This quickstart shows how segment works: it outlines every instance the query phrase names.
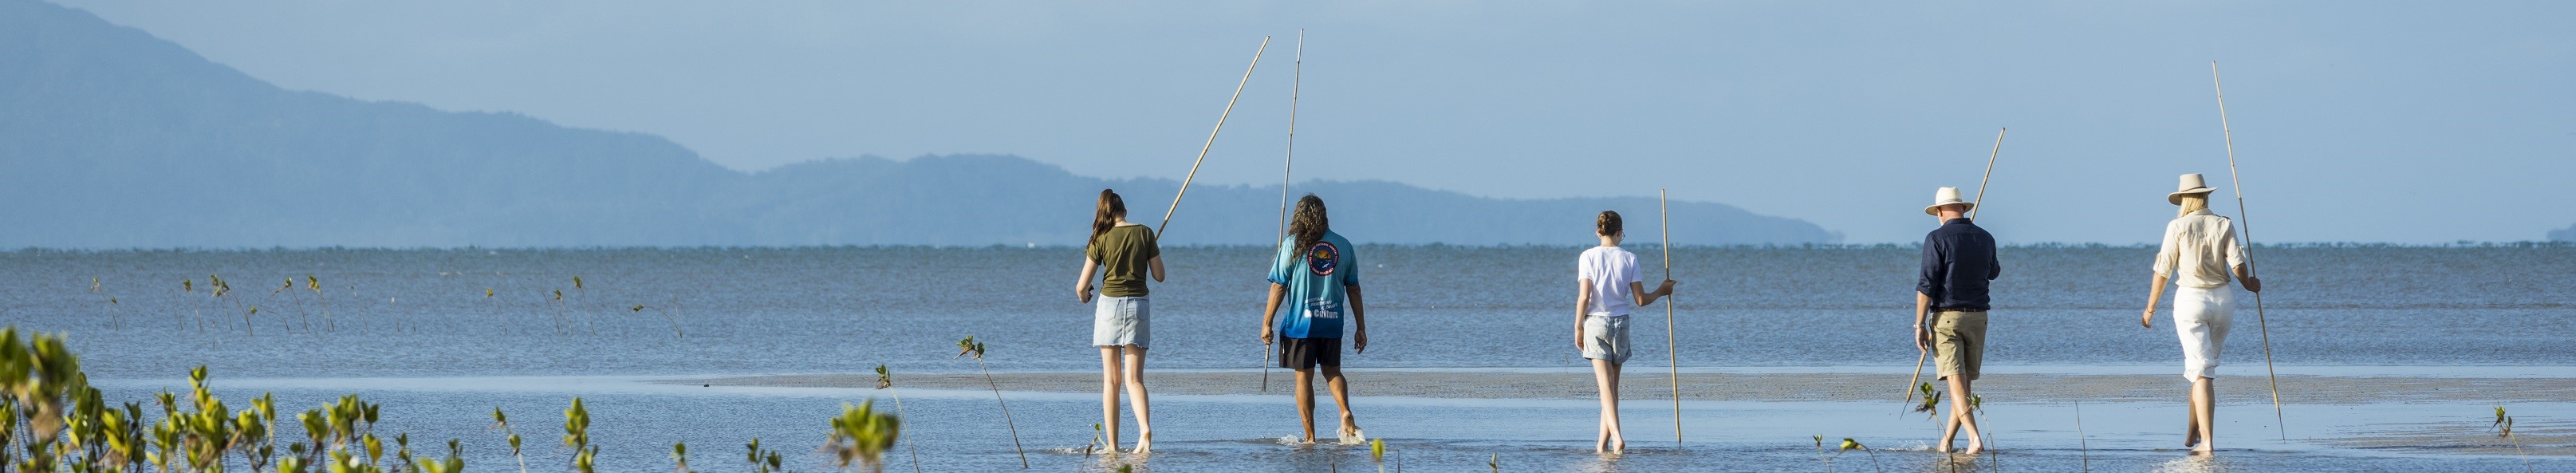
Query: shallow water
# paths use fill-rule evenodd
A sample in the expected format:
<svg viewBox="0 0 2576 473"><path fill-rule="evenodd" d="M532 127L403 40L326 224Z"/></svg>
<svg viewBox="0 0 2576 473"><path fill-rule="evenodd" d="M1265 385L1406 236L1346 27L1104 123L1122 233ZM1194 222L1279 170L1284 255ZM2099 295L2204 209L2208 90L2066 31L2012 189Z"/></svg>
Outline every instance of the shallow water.
<svg viewBox="0 0 2576 473"><path fill-rule="evenodd" d="M70 335L89 372L126 400L208 364L227 393L277 390L287 407L312 405L343 392L362 392L385 404L394 427L427 439L465 438L478 466L506 464L483 417L494 404L522 413L538 445L571 395L590 399L613 472L667 467L668 441L689 440L702 465L725 465L753 435L794 455L821 443L825 417L870 391L786 388L673 389L636 381L558 376L679 377L863 371L883 363L902 373L971 373L975 363L952 358L955 340L969 334L988 344L991 369L1014 372L1097 371L1097 351L1087 346L1089 311L1069 294L1080 256L1069 248L697 249L0 252L0 323ZM2285 372L2429 376L2468 370L2487 376L2574 377L2576 247L2259 247L2273 357ZM1582 400L1370 398L1362 389L1365 425L1423 471L1481 470L1499 452L1508 471L1820 470L1809 435L1862 438L1893 471L1947 471L1922 448L1931 426L1887 403L1704 401L1684 403L1691 443L1672 451L1669 404L1631 402L1626 409L1635 452L1608 462L1586 452L1595 406ZM1685 369L1905 373L1915 355L1906 338L1916 249L1892 247L1676 249L1678 359ZM2260 439L2273 425L2267 404L2226 404L2222 417L2238 442L2215 462L2177 459L2178 405L2084 405L2093 444L2078 448L2064 405L1996 405L1992 416L2004 454L1979 468L2130 471L2499 471L2521 463L2478 447L2471 427L2433 447L2373 444L2408 429L2485 426L2483 403L2290 405L2292 441ZM1353 368L1560 370L1582 366L1565 340L1574 248L1429 247L1362 247L1356 253L1369 300L1372 349L1345 357ZM2152 249L2125 247L2007 247L1987 359L2001 371L2064 373L2176 371L2172 329L2135 326ZM1255 333L1268 248L1170 248L1171 282L1155 286L1155 369L1252 369L1262 360ZM1159 449L1144 469L1317 471L1370 467L1363 448L1284 446L1275 441L1291 429L1276 396L1156 396ZM1018 466L986 391L907 393L908 435L923 450L926 471L997 470ZM1082 445L1098 415L1097 395L1011 392L1012 409L1034 461L1056 468L1102 467L1076 454L1038 452ZM2249 297L2225 356L2228 390L2254 389L2264 351ZM2543 438L2576 418L2576 398L2513 406L2534 438ZM1651 306L1639 314L1637 366L1662 367L1664 321ZM1835 461L1837 471L1868 471L1859 451ZM207 274L223 274L233 292L210 298ZM321 298L303 287L306 274L322 280ZM2541 468L2576 468L2552 453Z"/></svg>

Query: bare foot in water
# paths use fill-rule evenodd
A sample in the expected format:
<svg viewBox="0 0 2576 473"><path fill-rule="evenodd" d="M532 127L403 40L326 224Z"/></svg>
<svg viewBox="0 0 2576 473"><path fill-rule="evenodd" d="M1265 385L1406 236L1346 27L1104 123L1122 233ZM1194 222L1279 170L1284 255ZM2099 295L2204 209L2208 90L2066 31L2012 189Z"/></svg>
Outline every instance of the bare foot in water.
<svg viewBox="0 0 2576 473"><path fill-rule="evenodd" d="M1140 433L1139 439L1132 450L1132 453L1141 455L1150 453L1152 435L1150 431Z"/></svg>
<svg viewBox="0 0 2576 473"><path fill-rule="evenodd" d="M1962 453L1966 455L1973 456L1980 454L1984 451L1981 441L1972 438L1967 448Z"/></svg>
<svg viewBox="0 0 2576 473"><path fill-rule="evenodd" d="M2210 455L2214 453L2214 445L2202 445L2196 448L2194 448L2189 452L2193 455Z"/></svg>
<svg viewBox="0 0 2576 473"><path fill-rule="evenodd" d="M2199 445L2201 442L2197 426L2186 425L2186 437L2184 441L2184 446L2188 448Z"/></svg>

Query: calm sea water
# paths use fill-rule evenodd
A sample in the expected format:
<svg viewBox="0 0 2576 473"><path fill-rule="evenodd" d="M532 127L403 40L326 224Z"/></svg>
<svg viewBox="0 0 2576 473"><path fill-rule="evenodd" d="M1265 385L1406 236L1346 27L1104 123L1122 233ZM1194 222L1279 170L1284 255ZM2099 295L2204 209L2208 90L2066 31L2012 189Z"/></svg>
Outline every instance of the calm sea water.
<svg viewBox="0 0 2576 473"><path fill-rule="evenodd" d="M1072 301L1079 252L1054 248L711 248L703 249L141 251L0 253L0 324L69 335L93 378L136 401L203 364L235 395L275 390L294 407L351 391L383 400L398 426L425 437L497 444L477 420L495 404L544 420L575 395L590 396L618 472L668 467L668 442L690 441L703 465L731 465L742 441L758 435L795 454L820 443L822 419L866 390L672 391L633 382L561 382L563 376L664 376L863 371L882 363L902 372L971 372L973 363L952 359L956 339L971 335L988 344L995 371L1097 371L1097 351L1088 345L1090 308ZM2522 366L2549 373L2576 365L2576 246L2488 247L2266 247L2257 249L2274 358L2287 366ZM1515 471L1820 470L1807 435L1886 437L1882 459L1903 472L1945 468L1920 448L1920 419L1893 427L1877 406L1693 403L1685 415L1696 425L1750 425L1676 451L1649 440L1672 432L1650 405L1630 408L1634 444L1650 449L1610 462L1580 452L1592 428L1588 401L1393 401L1366 410L1372 434L1394 439L1410 468L1432 471L1482 470L1493 453ZM1682 281L1674 317L1681 365L1699 367L1909 366L1915 353L1907 339L1916 248L1892 247L1686 248L1672 252L1672 277ZM1566 344L1576 248L1370 247L1355 252L1367 293L1372 349L1345 359L1356 368L1558 368L1581 366ZM2136 327L2153 249L2129 247L2005 248L1987 357L1989 365L2162 367L2175 362L2172 331ZM2088 406L2086 414L2116 426L2125 414L2142 426L2098 431L2089 448L2060 433L2054 411L1998 414L1998 425L2025 414L2048 429L2002 428L1999 443L2032 436L1999 462L2009 469L2201 470L2486 471L2519 465L2513 458L2338 450L2295 443L2252 445L2217 462L2173 463L2170 406ZM1254 368L1262 358L1256 336L1269 248L1169 248L1170 282L1154 286L1155 368ZM1370 467L1363 449L1283 447L1275 397L1157 397L1159 454L1144 466L1177 471L1318 471ZM989 392L908 394L913 438L929 471L1017 469L1007 434L992 428ZM1024 393L1011 404L1031 449L1079 447L1098 418L1097 396ZM2227 361L2242 370L2262 353L2252 310L2241 310ZM1640 313L1638 359L1663 361L1661 306ZM2248 433L2271 427L2267 406L2227 406L2225 415ZM1077 454L1032 452L1045 469L1103 468ZM2522 415L2542 428L2576 416L2569 406L2536 406ZM508 463L491 445L473 446L479 466ZM1661 266L1653 248L1635 248L1651 275ZM224 297L211 297L210 274L230 283ZM1868 468L1847 454L1835 468Z"/></svg>
<svg viewBox="0 0 2576 473"><path fill-rule="evenodd" d="M29 329L70 333L100 377L168 377L200 364L238 376L374 376L667 374L849 371L884 363L916 370L952 371L953 342L970 334L988 343L996 370L1096 370L1096 352L1088 346L1090 308L1072 299L1080 257L1074 249L802 248L798 249L398 250L67 252L27 251L0 254L0 320ZM2263 300L2277 362L2298 365L2576 365L2567 327L2576 318L2576 246L2477 248L2261 248L2255 255L2270 287ZM1687 248L1672 253L1679 357L1689 366L1906 365L1916 353L1907 340L1917 249L1877 248ZM1579 365L1577 355L1560 347L1570 321L1574 248L1363 247L1356 253L1367 294L1373 348L1350 363L1370 367L1551 367ZM1988 357L1993 364L2167 364L2172 354L2170 331L2135 327L2148 284L2151 249L2119 247L2023 247L2004 250ZM1259 362L1257 334L1268 248L1171 248L1169 282L1154 287L1155 367L1250 368ZM2260 353L2258 334L2242 329L2226 350L2230 355ZM1649 307L1636 332L1663 332L1659 308ZM220 299L209 296L209 275L220 275L233 289ZM1640 359L1665 359L1661 344L1641 344ZM1660 265L1652 248L1639 248L1650 274ZM321 295L305 288L307 275L321 280Z"/></svg>

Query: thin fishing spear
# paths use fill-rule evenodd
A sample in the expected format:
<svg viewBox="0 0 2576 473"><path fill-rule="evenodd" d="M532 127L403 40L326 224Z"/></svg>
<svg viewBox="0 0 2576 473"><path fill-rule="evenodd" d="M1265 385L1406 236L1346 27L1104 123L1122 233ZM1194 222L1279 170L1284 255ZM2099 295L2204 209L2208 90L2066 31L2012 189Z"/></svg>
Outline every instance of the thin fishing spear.
<svg viewBox="0 0 2576 473"><path fill-rule="evenodd" d="M1981 202L1991 176L1991 171L2008 128L1999 128L1998 136L1985 169L1977 196L1972 204L1970 211L1970 218L1973 222L1977 213L1983 208ZM1918 362L1914 370L1913 378L1909 382L1906 388L1906 403L1910 404L1912 396L1919 381L1919 375L1929 351L1927 349L1918 354Z"/></svg>
<svg viewBox="0 0 2576 473"><path fill-rule="evenodd" d="M1667 294L1665 304L1667 311L1667 325L1668 355L1671 365L1671 382L1675 414L1674 418L1677 448L1682 445L1681 402L1678 386L1678 366L1674 325L1674 303L1671 297ZM1668 190L1659 189L1659 215L1662 233L1662 240L1665 280L1671 280L1670 246L1668 200Z"/></svg>
<svg viewBox="0 0 2576 473"><path fill-rule="evenodd" d="M1251 64L1247 69L1237 88L1228 103L1189 172L1162 222L1156 227L1155 235L1159 240L1178 206L1205 157L1212 147L1214 141L1230 114L1244 87L1266 49L1266 45L1270 40L1270 36L1265 36Z"/></svg>
<svg viewBox="0 0 2576 473"><path fill-rule="evenodd" d="M1292 98L1291 115L1288 124L1288 137L1286 151L1283 162L1283 175L1277 238L1279 242L1274 254L1285 251L1285 227L1287 220L1288 187L1293 166L1294 130L1302 73L1302 38L1304 30L1300 28L1292 76ZM1270 363L1270 349L1263 347L1263 375L1261 389L1266 394Z"/></svg>
<svg viewBox="0 0 2576 473"><path fill-rule="evenodd" d="M2247 214L2232 148L2232 128L2228 125L2224 104L2223 85L2220 80L2217 63L2212 61L2213 84L2222 118L2222 129L2226 142L2232 186L2240 208L2238 229L2243 233L2248 271L2250 275L2254 266L2254 244L2250 229L2250 215ZM2276 425L2282 439L2286 440L2285 416L2282 411L2276 373L2273 367L2271 349L2268 339L2268 324L2264 318L2262 297L2259 291L2254 293L2258 316L2258 327L2261 331L2271 394L2276 411Z"/></svg>

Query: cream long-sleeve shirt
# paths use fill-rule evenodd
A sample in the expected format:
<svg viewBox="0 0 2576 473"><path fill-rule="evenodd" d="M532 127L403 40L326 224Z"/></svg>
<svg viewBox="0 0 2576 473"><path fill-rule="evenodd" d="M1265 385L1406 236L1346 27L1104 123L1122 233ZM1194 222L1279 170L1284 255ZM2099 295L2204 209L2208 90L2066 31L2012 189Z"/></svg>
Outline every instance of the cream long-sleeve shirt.
<svg viewBox="0 0 2576 473"><path fill-rule="evenodd" d="M2226 286L2232 279L2232 268L2244 262L2244 249L2236 244L2231 220L2202 209L2184 215L2169 222L2153 267L2156 275L2172 274L2177 285L2191 288L2208 289Z"/></svg>

